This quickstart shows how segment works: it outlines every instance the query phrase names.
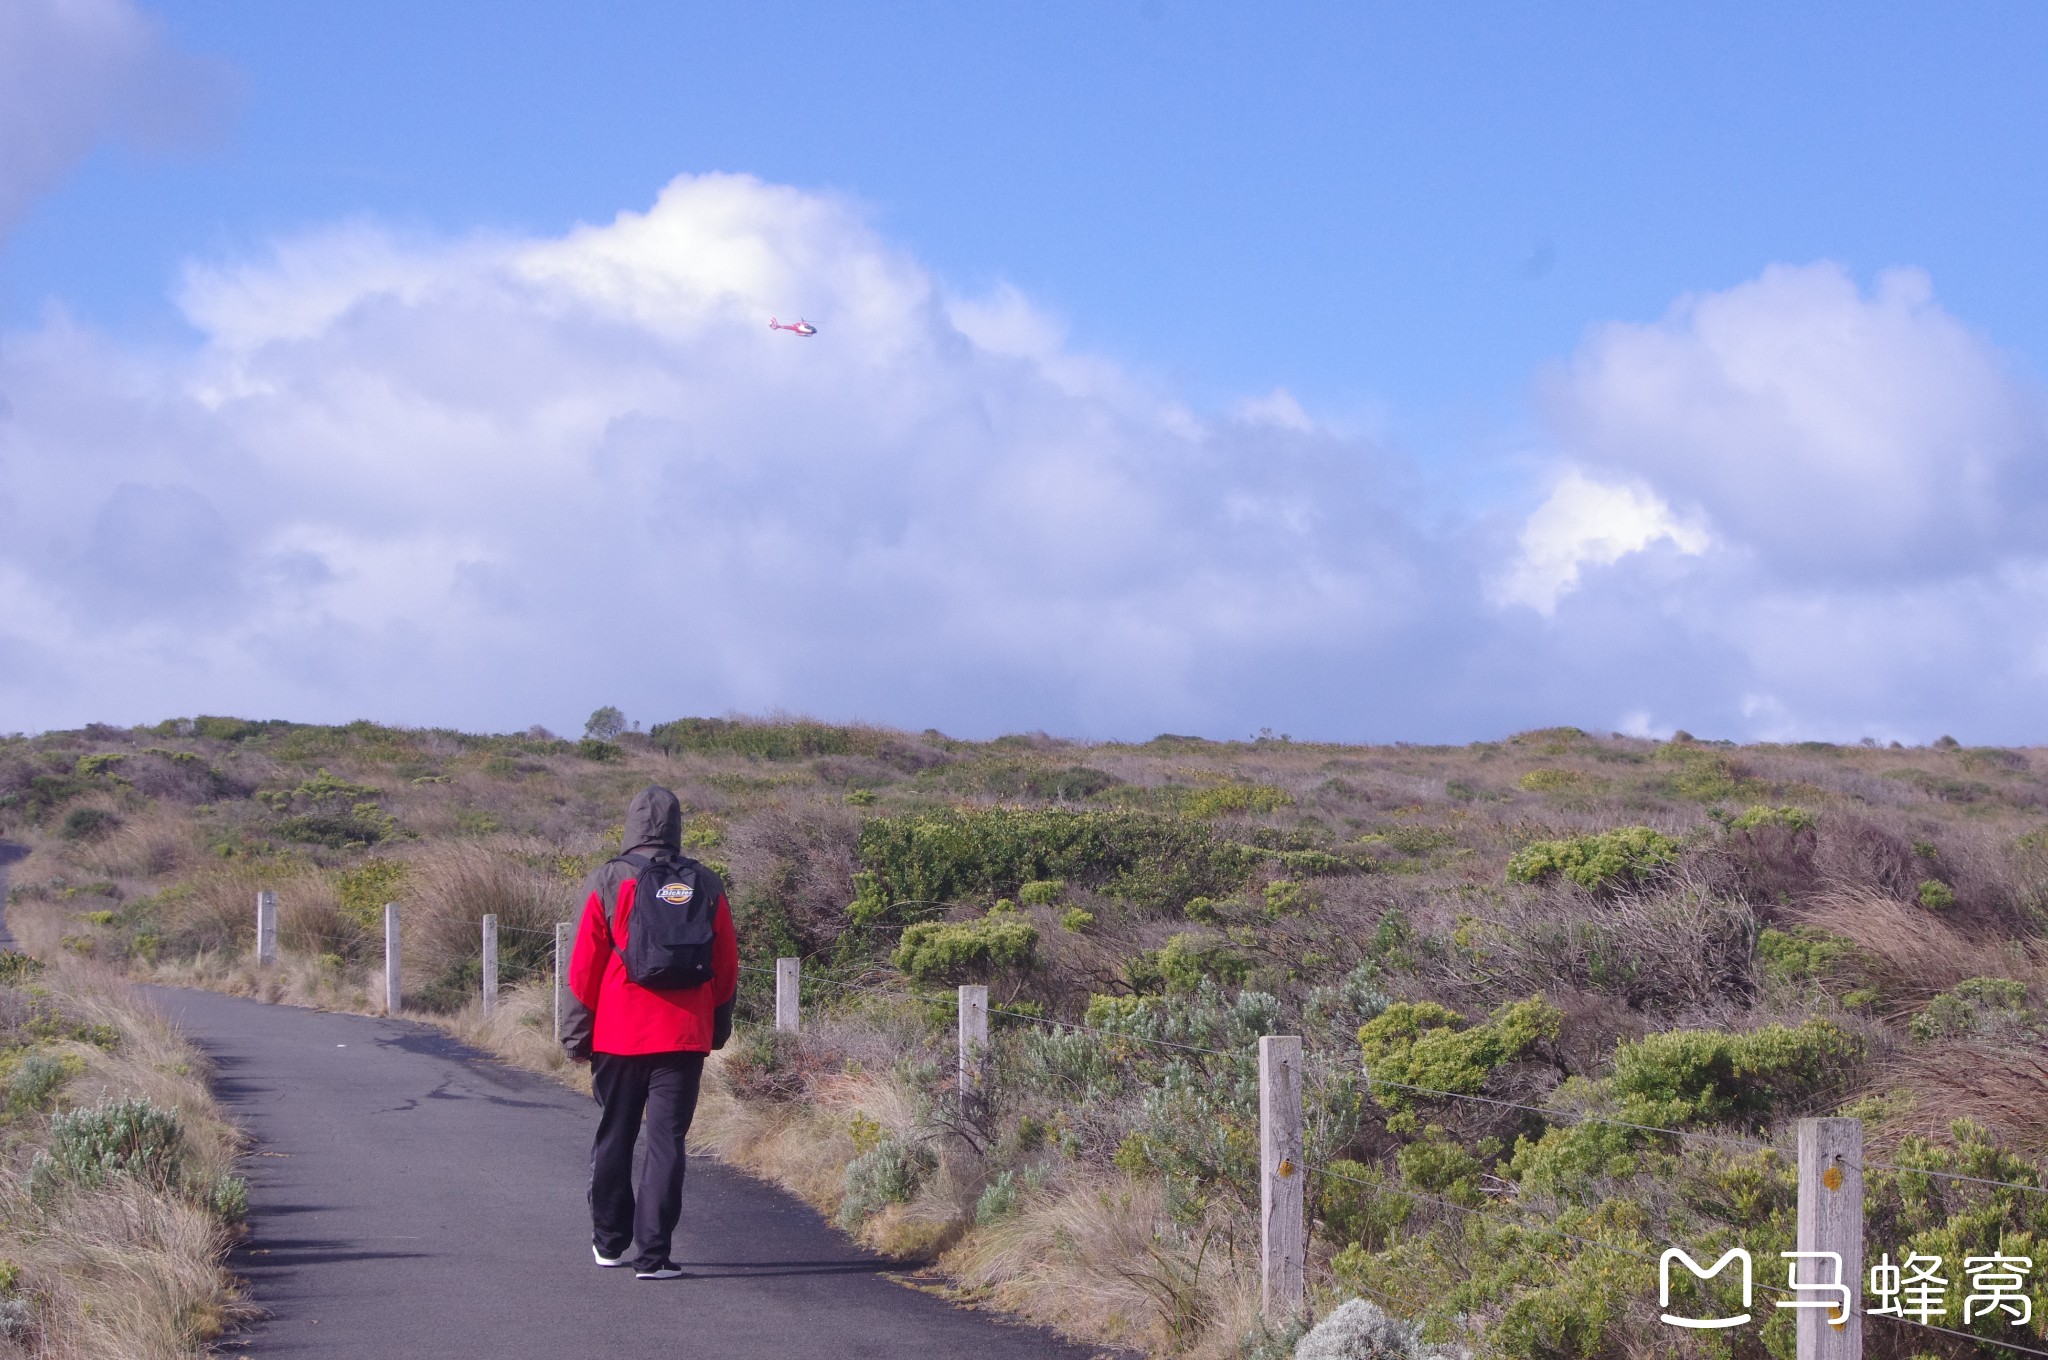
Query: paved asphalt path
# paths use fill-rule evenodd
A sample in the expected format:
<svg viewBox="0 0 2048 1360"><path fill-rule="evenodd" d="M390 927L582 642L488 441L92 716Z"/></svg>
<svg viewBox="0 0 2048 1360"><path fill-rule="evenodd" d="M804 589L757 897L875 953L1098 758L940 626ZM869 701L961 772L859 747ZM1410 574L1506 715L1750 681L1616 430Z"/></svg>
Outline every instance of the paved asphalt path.
<svg viewBox="0 0 2048 1360"><path fill-rule="evenodd" d="M673 1253L686 1278L652 1283L593 1265L585 1190L595 1106L550 1080L498 1063L421 1025L279 1006L197 991L149 988L154 999L215 1061L219 1097L256 1143L248 1166L251 1234L229 1263L270 1317L222 1346L221 1355L317 1360L491 1358L495 1360L632 1360L660 1356L716 1358L972 1357L976 1360L1084 1360L1094 1352L885 1280L887 1264L858 1250L797 1199L704 1158L691 1158L681 1227Z"/></svg>

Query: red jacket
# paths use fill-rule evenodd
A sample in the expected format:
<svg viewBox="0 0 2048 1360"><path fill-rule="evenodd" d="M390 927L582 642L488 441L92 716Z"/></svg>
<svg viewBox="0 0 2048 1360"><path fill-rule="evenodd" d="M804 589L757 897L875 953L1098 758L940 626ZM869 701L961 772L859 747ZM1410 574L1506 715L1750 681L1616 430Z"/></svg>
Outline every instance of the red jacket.
<svg viewBox="0 0 2048 1360"><path fill-rule="evenodd" d="M569 996L563 999L561 1040L572 1059L594 1052L617 1055L712 1051L714 1045L714 1013L731 1005L737 989L738 957L736 935L722 881L708 869L700 868L700 885L716 891L711 982L678 992L647 989L628 980L621 954L629 937L636 882L631 866L615 859L598 868L586 882L586 899L568 971ZM623 848L680 852L680 801L667 789L651 785L632 800L624 827Z"/></svg>
<svg viewBox="0 0 2048 1360"><path fill-rule="evenodd" d="M627 876L619 887L608 939L602 895L594 891L587 897L571 960L568 983L574 997L594 1016L589 1047L596 1053L631 1055L682 1051L709 1052L713 1049L713 1012L733 999L737 989L738 956L737 941L726 896L720 891L715 907L712 981L683 991L659 991L639 986L628 980L621 954L629 937L636 882Z"/></svg>

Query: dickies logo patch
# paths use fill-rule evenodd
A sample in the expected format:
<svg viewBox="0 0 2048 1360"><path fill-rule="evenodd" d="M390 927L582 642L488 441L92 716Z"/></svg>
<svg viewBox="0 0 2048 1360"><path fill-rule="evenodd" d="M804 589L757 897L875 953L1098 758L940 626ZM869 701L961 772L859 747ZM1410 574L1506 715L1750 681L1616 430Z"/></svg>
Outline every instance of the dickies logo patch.
<svg viewBox="0 0 2048 1360"><path fill-rule="evenodd" d="M691 901L695 891L690 884L681 882L672 882L662 886L656 894L660 899L672 905L684 905Z"/></svg>

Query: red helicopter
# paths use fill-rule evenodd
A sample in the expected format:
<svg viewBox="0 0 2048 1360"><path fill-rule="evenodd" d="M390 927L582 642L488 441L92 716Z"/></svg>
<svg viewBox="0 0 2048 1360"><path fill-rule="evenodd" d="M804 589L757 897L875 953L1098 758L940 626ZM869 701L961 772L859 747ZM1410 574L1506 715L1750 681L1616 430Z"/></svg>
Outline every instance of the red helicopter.
<svg viewBox="0 0 2048 1360"><path fill-rule="evenodd" d="M783 330L792 332L800 337L807 337L817 335L817 328L806 320L800 319L798 323L785 325L772 316L769 325L771 330Z"/></svg>

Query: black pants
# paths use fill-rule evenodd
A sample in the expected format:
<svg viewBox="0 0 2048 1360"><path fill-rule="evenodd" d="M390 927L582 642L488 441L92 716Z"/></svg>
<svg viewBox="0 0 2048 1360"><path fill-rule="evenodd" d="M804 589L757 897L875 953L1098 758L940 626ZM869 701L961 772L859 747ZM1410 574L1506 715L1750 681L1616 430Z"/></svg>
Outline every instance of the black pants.
<svg viewBox="0 0 2048 1360"><path fill-rule="evenodd" d="M705 1053L676 1052L641 1055L592 1054L592 1086L601 1114L593 1148L589 1196L595 1246L606 1256L620 1255L630 1243L638 1245L634 1265L646 1269L667 1259L679 1216L685 1172L685 1142L697 1102ZM632 1183L633 1156L644 1112L648 1142L637 1193Z"/></svg>

